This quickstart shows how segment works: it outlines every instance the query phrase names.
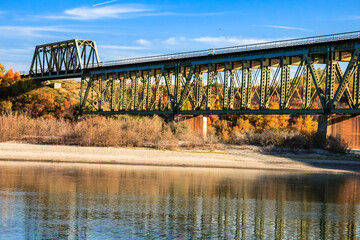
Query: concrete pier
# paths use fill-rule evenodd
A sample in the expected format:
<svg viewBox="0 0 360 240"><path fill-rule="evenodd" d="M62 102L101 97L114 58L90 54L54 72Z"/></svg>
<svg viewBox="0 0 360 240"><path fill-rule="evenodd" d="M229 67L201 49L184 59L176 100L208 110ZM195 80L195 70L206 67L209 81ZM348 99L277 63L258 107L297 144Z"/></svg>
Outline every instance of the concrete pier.
<svg viewBox="0 0 360 240"><path fill-rule="evenodd" d="M326 143L326 137L329 136L335 136L333 137L339 136L349 143L350 149L360 149L360 116L348 115L320 115L318 121L318 126L317 139L319 146L324 147Z"/></svg>
<svg viewBox="0 0 360 240"><path fill-rule="evenodd" d="M203 137L206 137L207 133L207 117L202 115L197 115L199 116L186 117L185 121L189 124L191 130L202 134Z"/></svg>

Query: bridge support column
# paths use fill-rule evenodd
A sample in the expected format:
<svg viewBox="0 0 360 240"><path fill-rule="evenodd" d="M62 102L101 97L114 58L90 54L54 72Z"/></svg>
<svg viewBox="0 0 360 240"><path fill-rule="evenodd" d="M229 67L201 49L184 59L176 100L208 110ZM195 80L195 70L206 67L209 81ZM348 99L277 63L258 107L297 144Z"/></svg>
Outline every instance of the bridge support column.
<svg viewBox="0 0 360 240"><path fill-rule="evenodd" d="M318 119L318 127L315 139L315 143L316 147L325 148L326 146L326 140L328 133L328 127L330 118L329 114L322 114L324 115L320 115Z"/></svg>
<svg viewBox="0 0 360 240"><path fill-rule="evenodd" d="M202 115L198 115L200 116L195 116L185 119L185 120L189 125L191 130L200 134L205 138L206 138L207 134L207 117Z"/></svg>

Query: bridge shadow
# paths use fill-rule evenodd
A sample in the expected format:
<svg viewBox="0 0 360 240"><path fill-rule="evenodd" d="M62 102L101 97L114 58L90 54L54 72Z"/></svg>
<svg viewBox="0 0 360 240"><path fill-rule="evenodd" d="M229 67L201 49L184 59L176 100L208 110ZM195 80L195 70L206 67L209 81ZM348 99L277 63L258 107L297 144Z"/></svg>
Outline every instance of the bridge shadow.
<svg viewBox="0 0 360 240"><path fill-rule="evenodd" d="M340 170L351 171L355 172L360 173L360 154L354 153L356 152L351 152L346 154L342 154L332 153L326 150L320 149L304 150L296 154L293 150L286 149L285 151L283 148L282 152L274 152L268 153L270 152L264 153L270 156L280 157L285 158L314 167L324 169Z"/></svg>

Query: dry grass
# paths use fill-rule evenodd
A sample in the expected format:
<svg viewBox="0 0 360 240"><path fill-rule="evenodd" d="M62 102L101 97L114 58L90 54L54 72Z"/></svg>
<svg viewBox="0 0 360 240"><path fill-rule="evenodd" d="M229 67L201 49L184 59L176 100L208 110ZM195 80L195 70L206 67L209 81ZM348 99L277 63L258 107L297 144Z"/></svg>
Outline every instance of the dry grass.
<svg viewBox="0 0 360 240"><path fill-rule="evenodd" d="M200 148L206 146L207 140L203 139L200 135L193 133L186 124L180 123L176 123L168 124L162 119L156 116L152 117L118 117L116 118L94 117L85 118L77 122L73 122L64 120L44 119L33 119L23 115L8 114L10 115L0 115L0 141L19 141L37 143L45 143L71 145L107 147L150 147L168 149L176 149L180 147Z"/></svg>
<svg viewBox="0 0 360 240"><path fill-rule="evenodd" d="M314 147L314 140L308 137L303 136L298 132L292 132L267 130L260 133L252 131L245 132L237 131L233 131L227 134L227 139L225 142L222 135L217 136L214 132L209 131L207 138L203 138L199 133L193 132L185 122L179 122L167 123L159 117L134 117L124 116L107 118L99 116L84 118L77 122L72 122L68 120L45 119L39 118L34 119L23 115L10 114L6 115L0 115L0 141L18 141L36 143L46 143L68 145L93 146L106 147L148 147L164 149L177 149L181 148L190 149L212 149L217 144L221 142L239 145L258 145L266 149L273 149L279 147L283 147L291 149L308 149ZM334 152L345 153L349 147L347 143L340 138L327 138L327 149Z"/></svg>

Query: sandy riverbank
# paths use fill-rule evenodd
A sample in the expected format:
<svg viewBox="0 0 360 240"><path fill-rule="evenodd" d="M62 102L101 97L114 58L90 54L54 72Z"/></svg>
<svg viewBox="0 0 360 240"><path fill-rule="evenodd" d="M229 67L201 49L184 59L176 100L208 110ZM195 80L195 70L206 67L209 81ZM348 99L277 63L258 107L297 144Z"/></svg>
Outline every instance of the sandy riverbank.
<svg viewBox="0 0 360 240"><path fill-rule="evenodd" d="M110 148L67 146L34 144L5 142L7 143L0 143L0 161L26 161L49 162L84 163L111 164L141 165L162 166L195 167L232 168L257 169L269 169L319 172L359 172L360 166L360 161L346 157L346 160L340 160L335 157L333 158L316 155L301 155L273 156L261 153L256 147L235 147L216 152L173 151L156 150L143 148Z"/></svg>

